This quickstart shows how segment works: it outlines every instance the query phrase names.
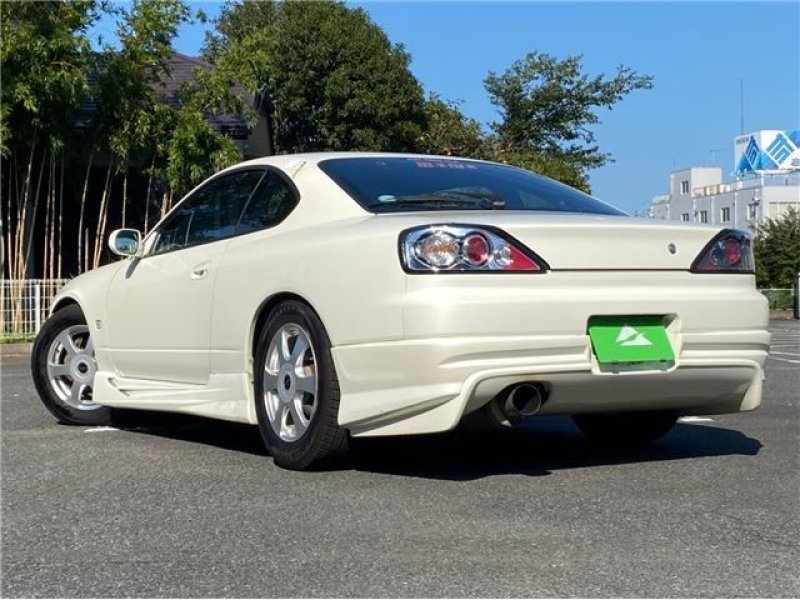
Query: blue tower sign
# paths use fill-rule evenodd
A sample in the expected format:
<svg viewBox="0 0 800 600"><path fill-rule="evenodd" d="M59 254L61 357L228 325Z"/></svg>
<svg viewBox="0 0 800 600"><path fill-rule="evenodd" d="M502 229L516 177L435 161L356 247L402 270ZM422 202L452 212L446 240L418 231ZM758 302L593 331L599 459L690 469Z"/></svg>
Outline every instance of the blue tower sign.
<svg viewBox="0 0 800 600"><path fill-rule="evenodd" d="M743 176L751 173L800 171L800 130L762 130L736 138L734 144L734 163L737 176Z"/></svg>

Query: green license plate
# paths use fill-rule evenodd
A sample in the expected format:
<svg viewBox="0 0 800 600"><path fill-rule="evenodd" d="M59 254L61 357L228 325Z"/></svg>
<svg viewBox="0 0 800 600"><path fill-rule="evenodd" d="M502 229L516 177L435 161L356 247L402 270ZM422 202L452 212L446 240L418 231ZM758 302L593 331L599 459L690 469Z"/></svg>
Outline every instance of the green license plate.
<svg viewBox="0 0 800 600"><path fill-rule="evenodd" d="M597 360L602 364L661 362L674 361L675 356L665 329L663 316L645 315L643 316L594 316L589 319L588 331Z"/></svg>

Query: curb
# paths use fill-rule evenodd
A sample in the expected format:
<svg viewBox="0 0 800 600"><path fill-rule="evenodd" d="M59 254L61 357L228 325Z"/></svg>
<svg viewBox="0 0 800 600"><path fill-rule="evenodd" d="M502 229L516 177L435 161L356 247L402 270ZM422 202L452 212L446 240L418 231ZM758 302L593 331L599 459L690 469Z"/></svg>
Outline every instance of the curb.
<svg viewBox="0 0 800 600"><path fill-rule="evenodd" d="M0 356L7 356L30 355L32 348L32 343L14 343L12 344L0 344Z"/></svg>

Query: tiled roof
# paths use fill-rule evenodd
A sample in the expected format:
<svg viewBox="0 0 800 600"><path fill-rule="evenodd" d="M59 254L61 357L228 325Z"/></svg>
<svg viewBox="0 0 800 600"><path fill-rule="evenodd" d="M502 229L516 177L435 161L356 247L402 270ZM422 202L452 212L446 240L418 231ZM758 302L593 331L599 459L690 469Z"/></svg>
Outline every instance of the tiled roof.
<svg viewBox="0 0 800 600"><path fill-rule="evenodd" d="M168 74L155 84L156 89L164 95L166 102L175 107L179 106L180 102L178 93L185 84L191 84L195 79L195 71L200 70L211 70L213 66L197 58L178 53L174 53L167 61ZM234 114L209 114L206 119L219 131L237 139L246 139L250 131L243 116ZM97 109L97 103L94 97L90 95L84 102L81 108L79 116L74 125L79 128L91 128L91 116ZM254 101L253 95L246 91L240 84L235 84L232 89L235 94L246 99L251 105ZM97 82L97 72L91 72L88 77L88 81L91 87Z"/></svg>

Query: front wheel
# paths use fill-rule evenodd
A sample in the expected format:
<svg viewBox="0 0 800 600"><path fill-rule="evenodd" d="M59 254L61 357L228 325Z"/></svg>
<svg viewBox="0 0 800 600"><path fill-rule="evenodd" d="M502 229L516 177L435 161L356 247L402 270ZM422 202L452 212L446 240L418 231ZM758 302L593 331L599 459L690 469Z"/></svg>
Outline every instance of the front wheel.
<svg viewBox="0 0 800 600"><path fill-rule="evenodd" d="M300 302L290 301L278 305L273 311L258 340L255 364L255 400L259 427L262 437L276 464L285 468L299 470L323 466L331 463L345 454L348 448L348 433L338 426L339 386L330 351L330 342L320 320L310 308Z"/></svg>
<svg viewBox="0 0 800 600"><path fill-rule="evenodd" d="M110 409L93 402L93 389L96 366L93 341L81 309L76 305L69 305L53 314L44 324L33 345L31 369L35 387L45 407L63 423L78 425L106 425L110 419Z"/></svg>
<svg viewBox="0 0 800 600"><path fill-rule="evenodd" d="M665 435L673 428L677 421L677 416L668 412L650 411L642 412L574 415L572 419L580 430L591 440L605 445L621 447L643 446Z"/></svg>

